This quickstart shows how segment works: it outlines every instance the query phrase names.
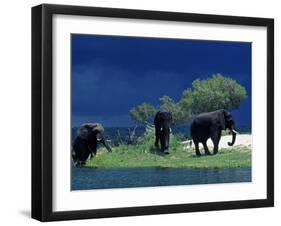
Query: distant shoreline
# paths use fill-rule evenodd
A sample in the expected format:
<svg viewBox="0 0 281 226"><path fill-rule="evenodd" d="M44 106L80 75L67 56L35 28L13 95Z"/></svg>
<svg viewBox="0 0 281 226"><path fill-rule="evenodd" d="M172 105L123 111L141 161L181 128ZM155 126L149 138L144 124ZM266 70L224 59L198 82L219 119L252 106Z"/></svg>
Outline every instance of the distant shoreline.
<svg viewBox="0 0 281 226"><path fill-rule="evenodd" d="M106 138L111 140L114 145L116 145L118 140L117 138L117 134L120 135L119 140L121 137L125 142L128 138L128 128L132 129L135 127L104 127L105 129L105 134ZM172 133L181 135L186 139L190 139L190 134L189 125L187 124L188 125L183 125L177 126L172 128ZM239 125L241 126L237 126L237 130L242 134L250 134L252 129L248 126L244 125ZM145 131L145 126L138 126L135 132L136 137L139 137L143 135ZM76 132L78 128L79 127L72 127L72 132L71 136L73 141L76 136Z"/></svg>

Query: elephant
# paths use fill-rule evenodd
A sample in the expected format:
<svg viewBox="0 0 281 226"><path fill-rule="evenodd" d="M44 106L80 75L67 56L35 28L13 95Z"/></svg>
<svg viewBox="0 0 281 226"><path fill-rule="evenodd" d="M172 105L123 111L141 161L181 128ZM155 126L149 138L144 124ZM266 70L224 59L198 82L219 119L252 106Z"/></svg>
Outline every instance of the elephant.
<svg viewBox="0 0 281 226"><path fill-rule="evenodd" d="M155 116L154 120L155 130L155 147L159 148L159 139L160 141L161 147L161 151L165 154L169 154L169 143L170 133L172 122L172 114L169 112L162 111L158 111Z"/></svg>
<svg viewBox="0 0 281 226"><path fill-rule="evenodd" d="M223 109L215 111L204 113L199 114L194 118L190 128L191 135L195 146L196 155L201 156L199 149L199 142L203 143L205 154L207 155L211 155L208 149L207 145L207 141L210 137L213 143L214 147L213 154L217 154L219 146L219 142L221 137L221 131L227 129L231 130L232 136L232 141L227 144L230 146L234 145L237 133L234 119L230 113Z"/></svg>
<svg viewBox="0 0 281 226"><path fill-rule="evenodd" d="M96 154L97 150L97 145L98 143L102 143L110 153L112 151L110 147L105 140L104 135L104 130L103 126L99 123L86 123L81 125L77 131L77 136L74 141L72 145L72 158L76 166L81 166L85 165L86 160L90 157L92 158Z"/></svg>

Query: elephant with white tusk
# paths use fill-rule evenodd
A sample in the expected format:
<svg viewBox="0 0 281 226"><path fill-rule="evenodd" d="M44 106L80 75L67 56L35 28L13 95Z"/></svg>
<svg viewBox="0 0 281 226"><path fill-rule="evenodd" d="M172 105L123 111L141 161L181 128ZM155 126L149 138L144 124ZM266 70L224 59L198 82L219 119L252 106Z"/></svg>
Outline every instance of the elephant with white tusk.
<svg viewBox="0 0 281 226"><path fill-rule="evenodd" d="M172 120L172 114L169 112L162 111L158 111L155 116L154 120L155 130L155 147L159 147L159 142L160 140L161 150L164 154L169 154L169 142L171 130Z"/></svg>
<svg viewBox="0 0 281 226"><path fill-rule="evenodd" d="M74 141L72 147L72 158L76 166L80 166L84 165L89 156L91 156L91 159L95 154L96 156L97 148L97 143L101 143L105 146L107 150L111 152L111 148L110 147L105 140L104 135L104 130L103 126L99 123L85 123L80 126L77 132L77 136Z"/></svg>
<svg viewBox="0 0 281 226"><path fill-rule="evenodd" d="M216 110L218 111L209 112L200 114L195 117L191 125L191 135L194 143L197 157L201 155L199 148L199 143L203 144L206 156L211 154L208 149L207 145L207 141L210 137L214 145L214 155L218 152L220 137L221 139L221 131L227 129L231 130L232 137L232 141L227 143L230 146L234 145L236 137L237 132L235 126L235 122L231 114L225 110Z"/></svg>

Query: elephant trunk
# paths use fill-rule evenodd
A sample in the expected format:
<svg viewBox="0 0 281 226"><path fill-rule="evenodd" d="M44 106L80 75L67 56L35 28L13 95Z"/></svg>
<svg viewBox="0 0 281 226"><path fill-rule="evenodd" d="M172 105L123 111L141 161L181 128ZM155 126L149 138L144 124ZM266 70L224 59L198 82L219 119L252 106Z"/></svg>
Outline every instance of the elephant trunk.
<svg viewBox="0 0 281 226"><path fill-rule="evenodd" d="M235 130L233 129L231 130L232 134L232 140L233 141L229 142L228 143L229 146L233 146L235 142L236 138L236 134L239 133Z"/></svg>
<svg viewBox="0 0 281 226"><path fill-rule="evenodd" d="M102 139L101 142L109 152L112 152L112 150L108 144L105 140L106 139Z"/></svg>

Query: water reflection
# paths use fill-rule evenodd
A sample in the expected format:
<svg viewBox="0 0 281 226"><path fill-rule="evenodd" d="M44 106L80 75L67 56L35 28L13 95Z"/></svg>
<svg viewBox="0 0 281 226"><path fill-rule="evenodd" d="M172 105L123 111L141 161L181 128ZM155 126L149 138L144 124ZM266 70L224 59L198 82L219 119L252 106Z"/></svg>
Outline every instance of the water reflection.
<svg viewBox="0 0 281 226"><path fill-rule="evenodd" d="M184 185L203 184L223 183L240 182L251 182L251 168L214 169L191 169L181 168L177 169L169 168L152 168L106 169L76 168L72 167L72 190L98 189L115 188L145 187L152 186Z"/></svg>

